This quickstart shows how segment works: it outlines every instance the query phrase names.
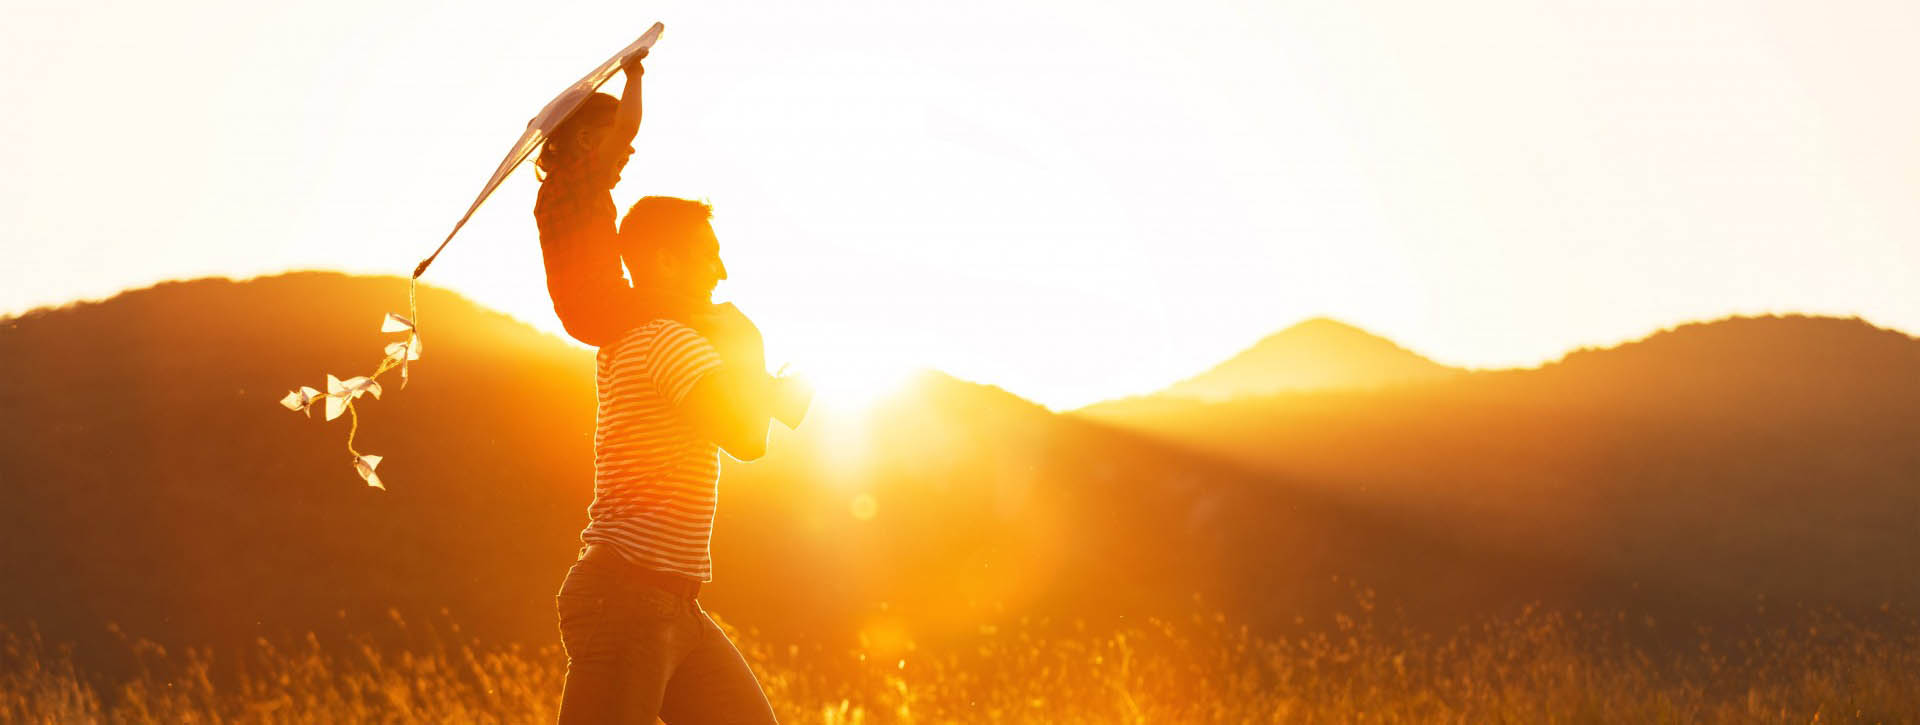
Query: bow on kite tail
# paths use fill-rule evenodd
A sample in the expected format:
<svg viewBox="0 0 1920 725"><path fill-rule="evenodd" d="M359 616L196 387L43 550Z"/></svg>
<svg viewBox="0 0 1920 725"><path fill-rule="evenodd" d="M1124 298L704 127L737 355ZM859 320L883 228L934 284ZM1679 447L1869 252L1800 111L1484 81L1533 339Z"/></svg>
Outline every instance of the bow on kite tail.
<svg viewBox="0 0 1920 725"><path fill-rule="evenodd" d="M402 390L408 379L408 363L419 359L420 341L416 293L418 280L487 198L580 104L618 71L627 57L654 46L665 27L657 21L641 36L559 94L536 114L461 218L435 250L415 267L409 280L407 316L389 313L382 321L382 333L406 333L407 340L386 345L386 355L372 374L342 380L328 374L326 393L304 386L282 398L282 406L311 416L313 405L323 404L327 420L333 420L344 412L351 421L346 445L356 471L369 486L386 490L375 470L383 457L360 453L353 444L359 422L354 402L367 393L378 399L383 391L377 378L395 369L400 370Z"/></svg>

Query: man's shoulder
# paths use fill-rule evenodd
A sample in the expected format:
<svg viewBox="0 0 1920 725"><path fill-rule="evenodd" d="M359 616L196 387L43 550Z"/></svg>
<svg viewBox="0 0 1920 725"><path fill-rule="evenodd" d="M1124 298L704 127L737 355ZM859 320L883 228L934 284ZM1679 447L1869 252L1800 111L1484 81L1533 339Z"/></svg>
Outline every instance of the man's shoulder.
<svg viewBox="0 0 1920 725"><path fill-rule="evenodd" d="M693 328L679 321L668 318L654 318L624 332L613 343L600 347L600 356L604 359L616 360L620 358L645 353L659 346L685 344L694 340L705 341L703 337Z"/></svg>

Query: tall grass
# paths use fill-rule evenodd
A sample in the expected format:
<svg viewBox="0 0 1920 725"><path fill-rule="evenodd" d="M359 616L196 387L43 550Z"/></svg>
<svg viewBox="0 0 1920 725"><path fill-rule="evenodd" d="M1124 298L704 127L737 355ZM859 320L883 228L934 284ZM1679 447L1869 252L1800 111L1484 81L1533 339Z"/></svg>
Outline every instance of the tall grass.
<svg viewBox="0 0 1920 725"><path fill-rule="evenodd" d="M1443 637L1379 633L1368 621L1344 617L1323 631L1287 638L1260 638L1216 615L1102 632L1037 620L992 628L936 646L894 641L884 654L872 646L833 651L819 646L777 645L731 629L786 723L1351 723L1678 723L1910 722L1920 719L1920 638L1912 621L1867 625L1835 615L1807 615L1801 623L1728 640L1703 634L1681 647L1670 641L1655 652L1633 641L1646 630L1631 616L1594 617L1530 611ZM560 648L488 647L452 631L396 653L362 640L328 648L312 635L295 642L259 642L236 663L200 650L169 652L148 640L124 639L141 664L136 676L101 684L76 669L69 654L30 631L0 633L0 721L24 723L159 722L172 723L551 722L565 670Z"/></svg>

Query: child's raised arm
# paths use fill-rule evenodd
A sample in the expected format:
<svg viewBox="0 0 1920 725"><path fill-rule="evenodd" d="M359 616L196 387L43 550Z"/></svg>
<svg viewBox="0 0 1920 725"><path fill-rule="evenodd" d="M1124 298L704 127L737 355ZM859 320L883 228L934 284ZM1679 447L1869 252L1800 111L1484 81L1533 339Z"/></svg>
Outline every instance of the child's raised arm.
<svg viewBox="0 0 1920 725"><path fill-rule="evenodd" d="M635 139L642 120L642 80L644 69L642 62L650 51L643 49L623 60L622 67L626 77L626 82L617 111L612 131L603 142L603 151L614 152L624 151Z"/></svg>
<svg viewBox="0 0 1920 725"><path fill-rule="evenodd" d="M628 79L613 120L587 158L575 163L597 175L604 164L615 164L602 185L584 189L576 182L560 182L549 176L548 185L566 185L566 191L549 195L553 190L544 184L536 207L549 292L556 314L566 331L577 340L596 347L612 343L626 331L646 321L647 314L635 302L636 296L621 276L619 255L614 246L618 214L606 191L625 164L640 123L642 60L648 54L644 49L622 61ZM575 201L570 198L585 194L596 198Z"/></svg>

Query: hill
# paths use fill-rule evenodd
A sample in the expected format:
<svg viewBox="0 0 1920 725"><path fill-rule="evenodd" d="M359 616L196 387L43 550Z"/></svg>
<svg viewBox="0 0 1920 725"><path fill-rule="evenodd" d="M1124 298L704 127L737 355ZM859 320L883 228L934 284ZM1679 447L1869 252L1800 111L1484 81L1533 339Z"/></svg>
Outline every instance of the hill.
<svg viewBox="0 0 1920 725"><path fill-rule="evenodd" d="M714 546L717 579L701 595L708 609L777 641L930 643L1015 619L1129 621L1217 608L1263 632L1315 625L1369 586L1380 604L1421 626L1441 628L1536 601L1559 607L1619 607L1718 621L1752 615L1757 593L1779 602L1876 606L1885 598L1916 602L1915 564L1914 341L1854 321L1800 320L1715 322L1614 350L1580 352L1542 370L1468 374L1392 389L1284 395L1216 405L1163 399L1060 416L1000 390L929 373L865 416L818 416L797 432L778 431L766 460L725 466ZM259 635L313 630L334 639L388 617L450 619L489 641L552 643L552 597L574 553L590 490L593 402L590 353L439 289L421 290L425 353L408 388L367 404L359 448L383 456L384 493L354 478L343 450L344 423L303 418L275 404L290 387L369 368L383 340L374 322L405 298L405 280L300 273L250 280L181 281L0 322L0 428L0 624L32 620L54 641L78 641L82 654L118 651L105 623L173 645L243 646Z"/></svg>
<svg viewBox="0 0 1920 725"><path fill-rule="evenodd" d="M1213 404L1165 399L1132 400L1089 407L1079 416L1179 444L1316 487L1367 510L1399 512L1415 522L1497 549L1525 549L1634 582L1645 600L1723 610L1762 601L1865 607L1920 600L1920 582L1899 573L1920 564L1920 340L1853 319L1791 316L1730 319L1685 325L1613 348L1580 350L1538 369L1480 372L1408 387L1368 392L1291 394Z"/></svg>
<svg viewBox="0 0 1920 725"><path fill-rule="evenodd" d="M1376 388L1443 378L1460 372L1434 362L1379 336L1329 318L1312 318L1268 336L1247 349L1201 373L1173 384L1156 395L1214 401L1292 391Z"/></svg>
<svg viewBox="0 0 1920 725"><path fill-rule="evenodd" d="M55 641L79 641L83 652L115 651L106 623L173 645L241 646L259 635L314 630L335 638L390 616L448 618L493 641L552 642L552 596L574 555L590 492L593 402L590 353L437 288L420 291L425 354L407 387L365 404L357 447L382 456L387 492L367 488L353 475L343 444L346 426L288 412L275 402L291 387L370 369L383 341L374 322L405 299L405 280L302 272L240 282L216 279L161 284L100 302L39 311L0 323L0 426L0 578L0 622L34 621ZM714 547L716 578L702 600L732 621L784 638L850 638L894 631L923 641L1029 615L1111 621L1191 610L1196 595L1260 622L1285 622L1344 600L1345 589L1292 585L1371 568L1367 553L1419 548L1435 560L1499 570L1504 560L1421 542L1433 537L1147 437L1059 416L1000 390L929 373L867 417L813 419L797 433L778 432L763 462L726 465ZM873 501L871 517L855 516L854 499Z"/></svg>

